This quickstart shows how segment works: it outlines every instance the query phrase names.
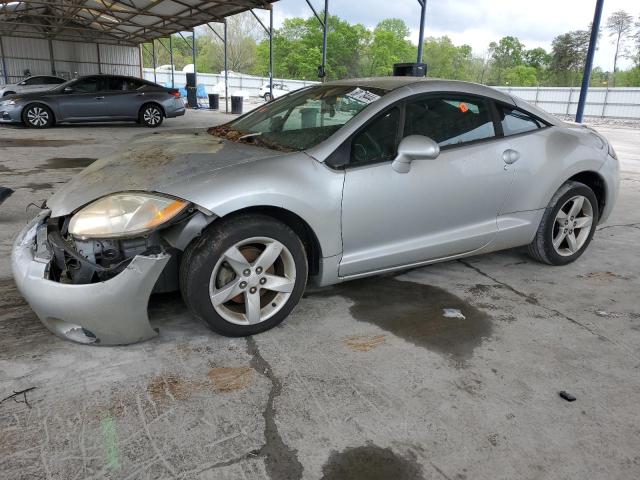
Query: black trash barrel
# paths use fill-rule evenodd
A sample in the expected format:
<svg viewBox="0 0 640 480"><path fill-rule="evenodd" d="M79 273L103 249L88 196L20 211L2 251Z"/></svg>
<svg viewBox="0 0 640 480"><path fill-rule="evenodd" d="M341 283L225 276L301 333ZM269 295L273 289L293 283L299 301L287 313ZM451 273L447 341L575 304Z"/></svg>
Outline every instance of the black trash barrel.
<svg viewBox="0 0 640 480"><path fill-rule="evenodd" d="M215 109L215 110L219 109L219 94L208 94L209 104L209 108L211 109Z"/></svg>
<svg viewBox="0 0 640 480"><path fill-rule="evenodd" d="M239 96L231 96L231 113L234 114L242 114L243 108L243 97Z"/></svg>

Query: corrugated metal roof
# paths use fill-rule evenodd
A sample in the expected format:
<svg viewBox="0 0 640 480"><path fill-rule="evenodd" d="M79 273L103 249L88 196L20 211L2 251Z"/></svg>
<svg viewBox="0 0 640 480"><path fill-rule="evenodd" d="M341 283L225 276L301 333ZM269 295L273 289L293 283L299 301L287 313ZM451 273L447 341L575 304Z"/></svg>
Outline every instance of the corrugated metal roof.
<svg viewBox="0 0 640 480"><path fill-rule="evenodd" d="M269 9L276 0L79 0L26 0L18 1L0 0L0 35L25 36L66 40L110 42L115 43L136 44L168 36L173 33L184 31L205 23L222 21L226 17L254 8L264 8Z"/></svg>

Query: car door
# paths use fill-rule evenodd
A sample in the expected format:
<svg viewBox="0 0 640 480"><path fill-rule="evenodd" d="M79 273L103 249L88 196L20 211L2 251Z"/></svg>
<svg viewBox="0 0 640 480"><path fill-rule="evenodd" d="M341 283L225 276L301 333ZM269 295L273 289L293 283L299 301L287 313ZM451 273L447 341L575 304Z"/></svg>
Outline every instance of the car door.
<svg viewBox="0 0 640 480"><path fill-rule="evenodd" d="M102 77L98 76L84 77L72 84L63 91L58 98L59 107L65 120L90 120L103 118L108 115L108 108L105 99L105 90L107 86Z"/></svg>
<svg viewBox="0 0 640 480"><path fill-rule="evenodd" d="M541 208L536 200L539 196L526 194L533 189L540 189L541 183L548 179L549 172L555 172L557 168L557 159L547 153L549 138L554 132L544 121L526 112L508 105L498 104L497 108L499 125L503 138L501 142L504 151L510 154L508 167L514 171L514 182L507 199L499 213L504 214L515 212L532 211ZM546 192L546 186L542 190Z"/></svg>
<svg viewBox="0 0 640 480"><path fill-rule="evenodd" d="M487 245L495 236L497 229L497 213L505 199L513 178L513 172L505 169L500 146L496 139L495 113L491 101L462 94L448 93L415 97L383 113L354 135L351 141L351 160L346 169L343 196L342 224L343 228L343 255L339 270L340 276L350 276L435 260L473 251ZM424 135L439 143L442 152L434 160L413 160L407 173L398 173L392 167L398 140L409 135Z"/></svg>
<svg viewBox="0 0 640 480"><path fill-rule="evenodd" d="M20 92L32 92L50 89L54 86L48 83L49 77L43 76L34 76L36 77L31 77L23 81L18 84Z"/></svg>

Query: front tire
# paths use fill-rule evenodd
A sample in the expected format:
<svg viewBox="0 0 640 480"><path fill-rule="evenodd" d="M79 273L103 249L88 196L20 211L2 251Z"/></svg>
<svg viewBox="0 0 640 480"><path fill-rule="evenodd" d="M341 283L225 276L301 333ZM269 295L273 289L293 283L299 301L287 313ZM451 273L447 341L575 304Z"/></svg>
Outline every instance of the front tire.
<svg viewBox="0 0 640 480"><path fill-rule="evenodd" d="M533 242L528 247L528 251L531 256L538 261L552 265L565 265L574 261L581 256L588 246L595 232L599 215L598 202L593 190L583 183L568 180L555 194L546 209Z"/></svg>
<svg viewBox="0 0 640 480"><path fill-rule="evenodd" d="M156 128L160 126L163 122L164 114L161 108L154 104L145 104L141 109L139 115L139 122L144 125L150 128Z"/></svg>
<svg viewBox="0 0 640 480"><path fill-rule="evenodd" d="M22 115L23 122L27 127L40 129L49 128L54 125L54 116L52 111L47 106L40 104L31 104L24 108Z"/></svg>
<svg viewBox="0 0 640 480"><path fill-rule="evenodd" d="M303 244L298 236L286 225L268 216L256 214L233 217L216 222L186 249L181 265L180 281L183 298L194 316L207 322L214 331L227 336L247 336L273 328L284 320L299 301L306 285L308 270L307 259Z"/></svg>
<svg viewBox="0 0 640 480"><path fill-rule="evenodd" d="M272 95L269 93L265 93L264 98L265 102L271 102L273 99Z"/></svg>

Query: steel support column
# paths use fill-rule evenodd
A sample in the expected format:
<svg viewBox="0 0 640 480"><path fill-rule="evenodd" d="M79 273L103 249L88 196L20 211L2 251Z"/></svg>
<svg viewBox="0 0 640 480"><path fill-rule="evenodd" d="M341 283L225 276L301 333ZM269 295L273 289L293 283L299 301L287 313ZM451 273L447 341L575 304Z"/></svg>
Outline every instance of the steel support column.
<svg viewBox="0 0 640 480"><path fill-rule="evenodd" d="M7 84L9 83L8 78L8 74L6 66L6 61L5 57L3 44L2 40L2 36L0 36L0 55L2 59L2 67L3 73L4 83Z"/></svg>
<svg viewBox="0 0 640 480"><path fill-rule="evenodd" d="M589 44L581 88L575 119L577 123L582 123L583 117L593 64L593 59L595 54L597 41L602 13L604 0L596 0L596 3Z"/></svg>
<svg viewBox="0 0 640 480"><path fill-rule="evenodd" d="M274 98L273 93L273 5L269 10L269 16L270 14L269 21L270 21L269 26L269 77L270 95L271 100Z"/></svg>
<svg viewBox="0 0 640 480"><path fill-rule="evenodd" d="M323 29L323 41L322 58L322 62L318 69L318 77L324 81L326 77L326 62L327 42L328 20L328 15L329 1L325 0L324 5L324 12L323 19L321 19L318 13L313 6L310 0L306 0L306 2L316 18Z"/></svg>
<svg viewBox="0 0 640 480"><path fill-rule="evenodd" d="M192 31L192 55L194 75L194 82L196 89L196 93L197 91L197 78L196 57L197 54L196 49L196 44L195 27ZM197 92L196 94L196 100L197 98Z"/></svg>
<svg viewBox="0 0 640 480"><path fill-rule="evenodd" d="M101 58L100 49L100 44L96 42L97 63L98 65L98 73L101 74L102 74ZM140 52L140 62L142 65L142 52Z"/></svg>
<svg viewBox="0 0 640 480"><path fill-rule="evenodd" d="M417 0L421 7L419 35L418 42L417 63L422 63L423 59L424 29L425 25L426 7L427 0Z"/></svg>
<svg viewBox="0 0 640 480"><path fill-rule="evenodd" d="M228 84L228 62L227 39L227 23L225 18L224 23L224 67L225 89L225 112L229 114Z"/></svg>
<svg viewBox="0 0 640 480"><path fill-rule="evenodd" d="M153 69L154 83L157 83L156 64L157 64L156 59L155 40L152 40L152 55Z"/></svg>
<svg viewBox="0 0 640 480"><path fill-rule="evenodd" d="M174 73L174 65L173 50L172 39L172 35L170 35L169 38L169 49L170 59L171 79L171 84L172 88L175 88Z"/></svg>
<svg viewBox="0 0 640 480"><path fill-rule="evenodd" d="M56 75L56 71L54 55L53 48L52 40L48 38L48 42L49 56L50 62L51 74L55 76Z"/></svg>

